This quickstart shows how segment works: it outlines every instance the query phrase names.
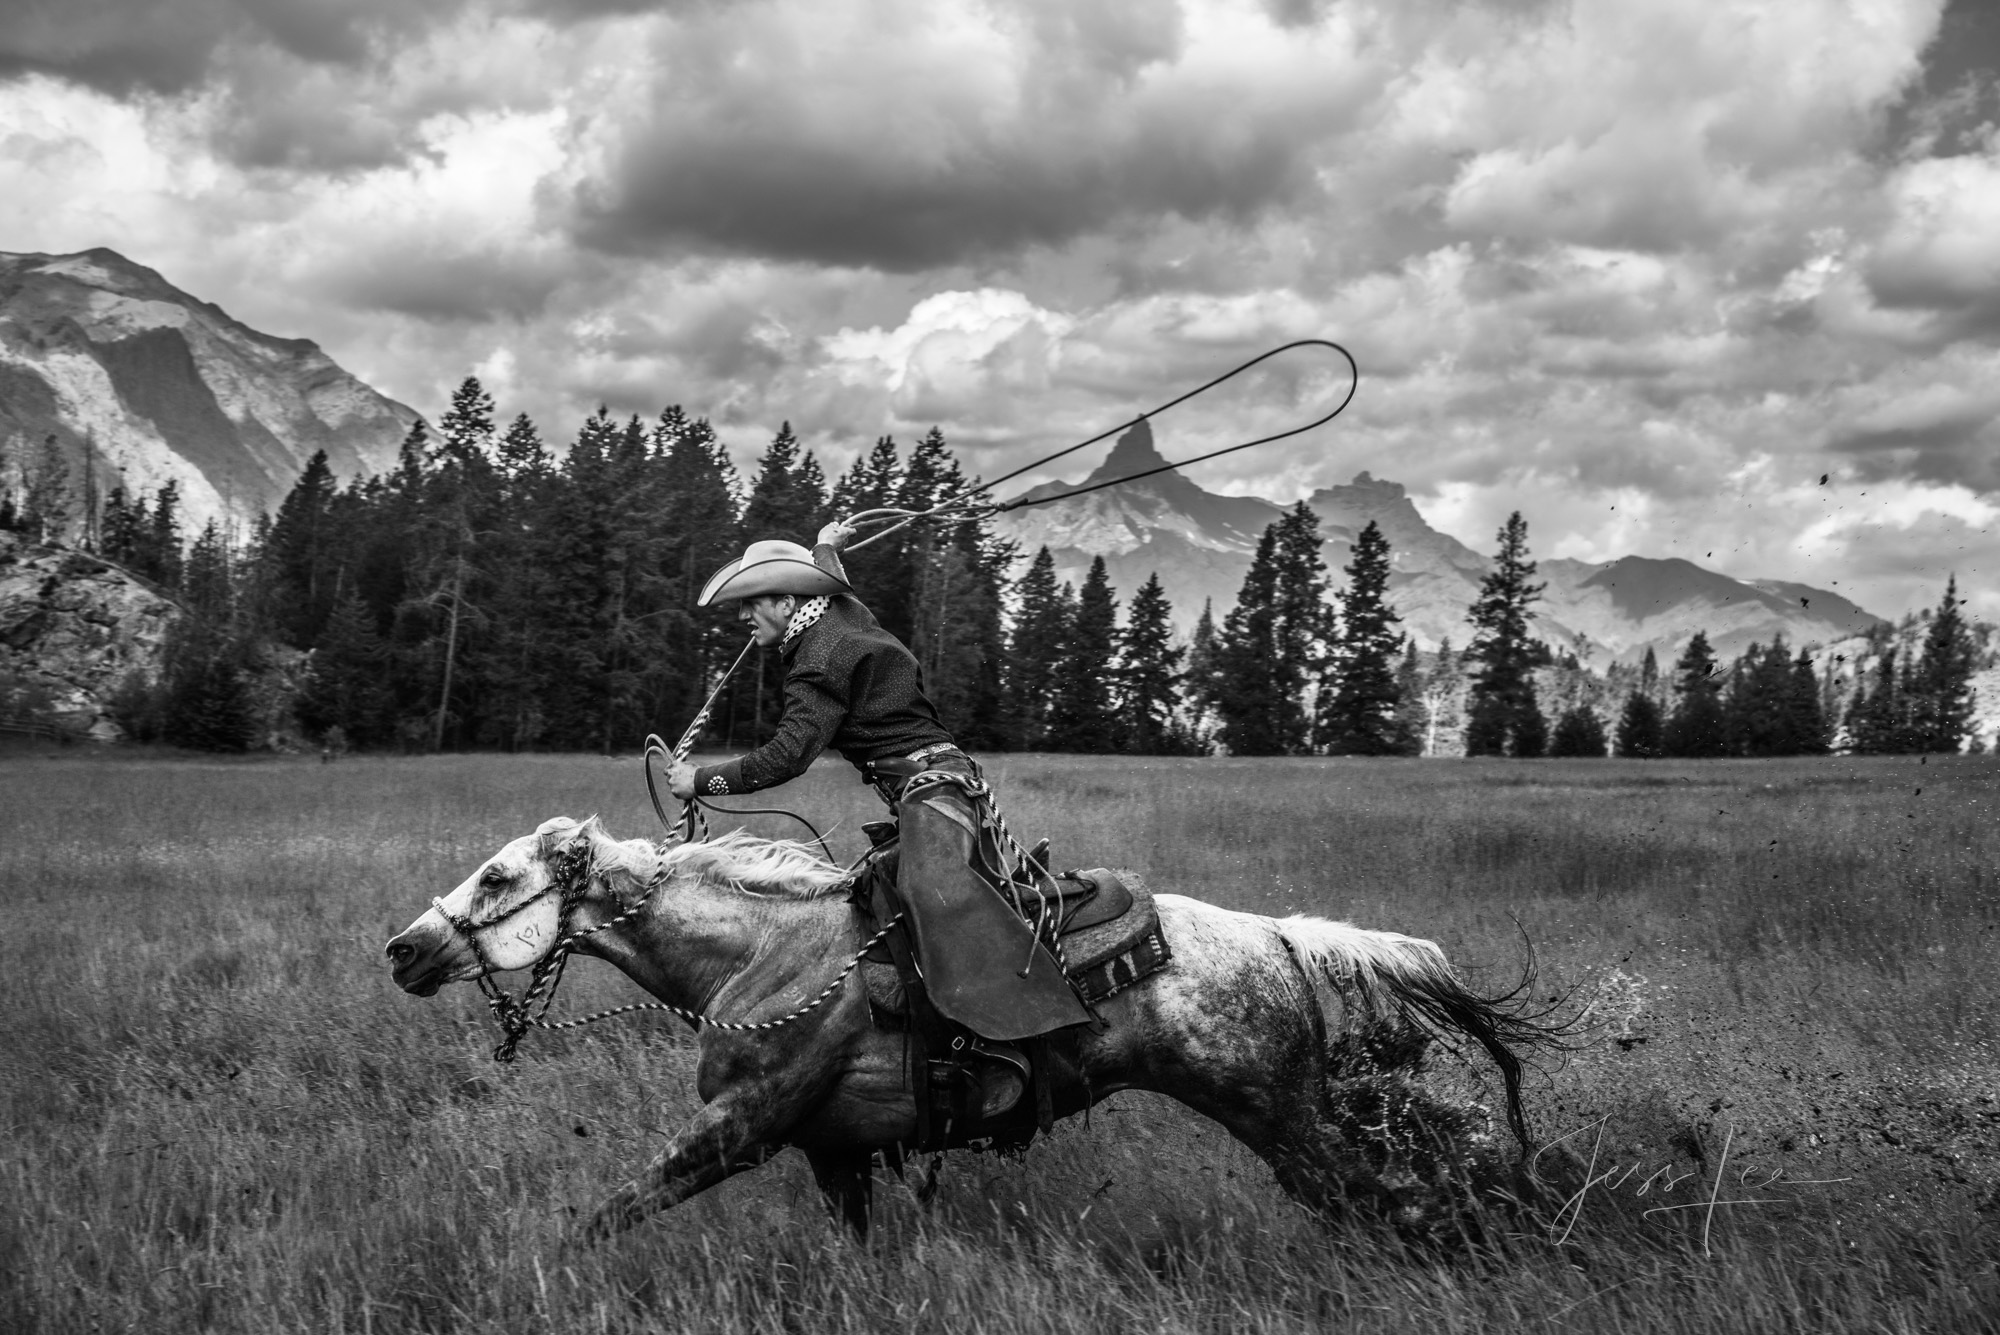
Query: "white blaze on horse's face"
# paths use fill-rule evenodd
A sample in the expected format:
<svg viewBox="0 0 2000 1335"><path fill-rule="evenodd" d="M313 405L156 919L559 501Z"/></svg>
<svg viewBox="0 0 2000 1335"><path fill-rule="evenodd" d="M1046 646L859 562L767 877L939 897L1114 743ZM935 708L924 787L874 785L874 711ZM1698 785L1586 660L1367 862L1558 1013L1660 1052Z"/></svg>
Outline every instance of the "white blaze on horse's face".
<svg viewBox="0 0 2000 1335"><path fill-rule="evenodd" d="M513 840L388 944L397 984L419 995L433 995L443 983L475 980L485 972L524 969L538 962L553 948L559 931L560 895L550 892L551 872L538 834ZM458 924L473 924L477 950Z"/></svg>

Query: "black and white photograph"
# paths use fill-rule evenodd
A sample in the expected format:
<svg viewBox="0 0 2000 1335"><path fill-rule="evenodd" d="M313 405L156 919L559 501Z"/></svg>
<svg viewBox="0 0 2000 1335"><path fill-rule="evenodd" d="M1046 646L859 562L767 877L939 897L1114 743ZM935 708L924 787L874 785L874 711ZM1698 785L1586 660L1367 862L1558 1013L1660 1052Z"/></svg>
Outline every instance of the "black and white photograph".
<svg viewBox="0 0 2000 1335"><path fill-rule="evenodd" d="M0 1294L5 1335L440 1335L1649 1332L1971 1335L2000 1325L2000 0L0 0Z"/></svg>

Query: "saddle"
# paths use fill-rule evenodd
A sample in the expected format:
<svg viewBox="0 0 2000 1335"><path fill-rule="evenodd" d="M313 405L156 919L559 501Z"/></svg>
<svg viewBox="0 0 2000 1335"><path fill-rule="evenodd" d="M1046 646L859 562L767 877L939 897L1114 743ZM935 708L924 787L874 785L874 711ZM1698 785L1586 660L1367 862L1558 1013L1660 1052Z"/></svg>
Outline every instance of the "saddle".
<svg viewBox="0 0 2000 1335"><path fill-rule="evenodd" d="M940 1016L930 1001L907 931L899 926L864 957L863 975L876 1028L905 1035L909 1076L917 1093L918 1134L914 1152L966 1147L1017 1150L1053 1127L1058 1085L1082 1084L1075 1027L1024 1041L1025 1063L1012 1047L994 1045ZM1010 882L989 887L1009 903L1053 955L1100 1030L1105 1023L1093 1005L1159 972L1171 959L1151 891L1133 871L1100 869L1034 874L1024 869L1047 866L1048 840L1042 841ZM850 899L869 924L884 924L899 911L897 827L889 821L864 826L875 846L855 874ZM996 959L993 968L1014 970L1017 961Z"/></svg>

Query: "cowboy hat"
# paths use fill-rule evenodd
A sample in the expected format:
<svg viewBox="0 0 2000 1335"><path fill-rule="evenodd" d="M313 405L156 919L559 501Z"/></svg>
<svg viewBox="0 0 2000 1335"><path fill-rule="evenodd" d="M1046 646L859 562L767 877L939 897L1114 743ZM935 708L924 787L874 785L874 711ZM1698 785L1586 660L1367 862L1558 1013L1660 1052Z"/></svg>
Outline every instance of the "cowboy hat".
<svg viewBox="0 0 2000 1335"><path fill-rule="evenodd" d="M768 595L792 595L802 597L852 592L851 586L813 563L809 550L796 542L772 539L750 543L742 557L729 563L710 578L700 595L697 605L704 608L722 602Z"/></svg>

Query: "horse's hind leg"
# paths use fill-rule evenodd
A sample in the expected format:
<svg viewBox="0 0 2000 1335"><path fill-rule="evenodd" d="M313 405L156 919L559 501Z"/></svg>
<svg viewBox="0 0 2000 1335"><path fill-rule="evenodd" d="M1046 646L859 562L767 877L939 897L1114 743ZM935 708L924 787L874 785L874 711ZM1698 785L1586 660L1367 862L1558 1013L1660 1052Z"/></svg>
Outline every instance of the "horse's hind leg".
<svg viewBox="0 0 2000 1335"><path fill-rule="evenodd" d="M816 1149L805 1151L817 1184L822 1193L829 1212L836 1218L844 1221L860 1240L865 1240L868 1231L873 1181L871 1152L864 1150Z"/></svg>
<svg viewBox="0 0 2000 1335"><path fill-rule="evenodd" d="M1465 1227L1464 1213L1473 1198L1471 1149L1473 1118L1433 1099L1414 1082L1389 1073L1342 1079L1328 1072L1274 1096L1270 1106L1253 1112L1240 1106L1210 1112L1271 1167L1281 1188L1304 1208L1331 1222L1360 1217L1387 1221L1410 1241L1449 1237Z"/></svg>

